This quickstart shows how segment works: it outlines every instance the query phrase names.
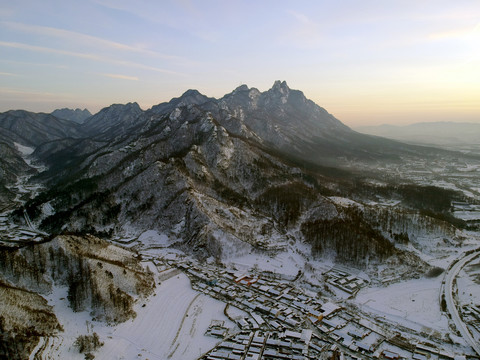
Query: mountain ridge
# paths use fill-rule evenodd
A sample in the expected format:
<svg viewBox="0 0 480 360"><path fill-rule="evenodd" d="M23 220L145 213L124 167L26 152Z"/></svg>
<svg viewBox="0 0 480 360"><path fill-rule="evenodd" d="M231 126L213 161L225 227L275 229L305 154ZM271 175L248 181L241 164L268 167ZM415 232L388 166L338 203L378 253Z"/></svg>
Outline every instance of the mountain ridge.
<svg viewBox="0 0 480 360"><path fill-rule="evenodd" d="M178 97L144 111L137 103L115 104L103 109L78 126L81 135L50 140L37 146L31 157L49 168L31 179L45 185L45 191L25 204L24 208L37 226L52 234L66 232L91 233L107 237L129 234L138 235L147 229L166 234L179 246L200 255L221 258L228 253L224 241L236 243L238 250L276 248L275 241L295 232L294 240L314 244L319 253L334 251L342 261L353 261L362 264L368 258L379 260L392 255L396 250L389 244L389 240L360 215L335 205L328 197L352 191L361 177L374 174L376 164L385 161L401 163L405 157L431 156L436 151L360 134L350 129L299 91L290 89L286 82L277 81L264 93L243 84L219 99L210 98L194 90L188 90ZM345 228L362 229L355 242L347 246L348 234L334 230L340 223ZM315 235L318 229L331 234L329 239ZM17 212L19 219L23 216L23 209ZM385 175L378 171L378 179Z"/></svg>

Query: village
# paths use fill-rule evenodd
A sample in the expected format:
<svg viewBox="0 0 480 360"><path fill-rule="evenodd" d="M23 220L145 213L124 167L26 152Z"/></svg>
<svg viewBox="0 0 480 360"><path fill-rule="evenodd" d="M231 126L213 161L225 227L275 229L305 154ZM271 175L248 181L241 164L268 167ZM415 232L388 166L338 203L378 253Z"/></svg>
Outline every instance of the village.
<svg viewBox="0 0 480 360"><path fill-rule="evenodd" d="M37 230L32 226L19 226L9 221L8 217L4 215L0 214L0 246L9 247L17 247L26 244L34 242L38 242L42 241L46 233Z"/></svg>
<svg viewBox="0 0 480 360"><path fill-rule="evenodd" d="M237 325L237 330L233 332L221 322L214 319L205 335L218 338L220 342L212 349L198 359L211 360L235 359L239 360L284 359L312 360L317 359L449 359L454 360L476 358L456 354L440 339L429 339L421 334L408 334L398 329L389 327L377 319L365 316L347 304L336 304L321 294L321 289L317 292L297 286L297 278L302 274L292 277L269 272L243 273L213 264L199 264L190 258L164 258L147 256L144 260L153 262L161 272L174 268L186 274L190 279L193 289L226 303L224 314ZM362 279L335 268L327 272L328 284L337 287L348 294L352 294L368 284Z"/></svg>

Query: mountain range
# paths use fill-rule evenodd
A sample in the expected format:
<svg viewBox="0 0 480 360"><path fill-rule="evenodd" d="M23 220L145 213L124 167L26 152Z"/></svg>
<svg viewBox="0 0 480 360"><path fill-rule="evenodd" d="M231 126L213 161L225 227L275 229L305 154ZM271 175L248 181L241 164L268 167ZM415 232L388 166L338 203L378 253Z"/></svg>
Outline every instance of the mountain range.
<svg viewBox="0 0 480 360"><path fill-rule="evenodd" d="M202 256L222 257L231 252L273 247L279 239L302 239L313 244L318 253L333 251L341 261L363 262L369 257L382 259L396 252L390 241L357 212L336 205L327 197L355 192L360 178L383 176L374 169L379 162L404 162L406 158L436 156L440 150L409 145L355 132L342 123L324 109L307 99L301 91L290 89L285 82L276 81L270 90L263 92L243 85L219 99L210 98L194 90L187 90L183 95L144 111L135 103L112 105L85 119L82 124L58 118L54 115L12 111L0 114L0 124L4 150L12 160L2 165L5 202L14 200L7 194L15 175L37 172L29 181L43 183L44 191L26 203L17 213L20 222L24 208L38 227L52 234L65 232L90 233L108 237L140 234L148 228L166 234L179 246ZM35 148L30 160L48 169L40 173L26 164L14 143ZM352 241L349 236L352 229L356 229L356 240Z"/></svg>

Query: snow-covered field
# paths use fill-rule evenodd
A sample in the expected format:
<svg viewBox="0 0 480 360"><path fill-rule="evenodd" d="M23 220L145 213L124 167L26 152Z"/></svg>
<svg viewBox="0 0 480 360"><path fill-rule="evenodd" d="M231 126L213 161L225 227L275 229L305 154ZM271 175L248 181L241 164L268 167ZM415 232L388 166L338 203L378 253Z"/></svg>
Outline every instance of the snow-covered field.
<svg viewBox="0 0 480 360"><path fill-rule="evenodd" d="M220 320L233 326L223 313L225 304L192 290L189 279L183 274L178 274L162 283L156 290L155 295L151 297L145 307L140 306L136 309L137 317L114 328L108 335L108 339L102 339L105 343L96 356L100 359L131 359L135 358L162 359L195 359L216 345L218 339L203 336L212 320Z"/></svg>
<svg viewBox="0 0 480 360"><path fill-rule="evenodd" d="M226 326L231 328L235 326L223 313L225 304L193 290L187 276L181 273L174 272L171 278L167 273L157 287L154 294L147 301L138 303L135 308L137 315L134 319L115 326L110 326L103 323L89 321L89 316L87 312L73 313L67 305L65 288L59 288L49 297L54 305L59 320L65 331L56 338L50 340L51 346L44 354L44 358L75 359L84 359L84 355L79 353L74 344L76 338L80 335L87 335L96 332L104 344L95 354L95 359L156 359L160 360L169 359L195 359L216 345L218 339L204 335L212 320L224 321Z"/></svg>
<svg viewBox="0 0 480 360"><path fill-rule="evenodd" d="M448 322L446 317L441 313L439 301L439 293L442 280L442 276L431 279L427 278L417 279L396 283L389 286L376 288L367 288L360 290L356 297L355 301L364 311L373 313L385 317L405 326L419 331L432 329L444 332L448 331Z"/></svg>

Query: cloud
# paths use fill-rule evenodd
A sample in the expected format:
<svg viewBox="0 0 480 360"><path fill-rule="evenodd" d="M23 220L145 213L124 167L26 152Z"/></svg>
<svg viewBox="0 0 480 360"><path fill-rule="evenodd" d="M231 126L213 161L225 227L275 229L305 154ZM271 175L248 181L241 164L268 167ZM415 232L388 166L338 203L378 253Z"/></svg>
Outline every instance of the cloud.
<svg viewBox="0 0 480 360"><path fill-rule="evenodd" d="M80 58L95 61L118 65L152 71L167 74L180 76L184 76L184 74L178 72L172 71L166 69L154 67L138 63L108 58L94 54L77 52L45 47L14 42L8 42L0 41L0 47L7 47L36 52L56 54L61 55Z"/></svg>
<svg viewBox="0 0 480 360"><path fill-rule="evenodd" d="M223 38L224 33L219 31L218 22L225 20L215 17L219 8L218 4L211 7L207 4L203 4L199 7L194 1L188 0L181 0L162 3L158 1L144 0L138 0L134 2L127 0L91 0L96 4L105 8L123 12L140 19L143 21L176 30L179 33L186 33L190 36L211 43L216 43ZM158 16L160 12L163 16ZM223 6L223 2L220 2Z"/></svg>
<svg viewBox="0 0 480 360"><path fill-rule="evenodd" d="M45 92L30 90L21 89L9 88L0 87L0 94L17 96L29 98L30 97L34 99L39 99L37 100L46 99L67 98L71 98L71 95L63 93L55 93Z"/></svg>
<svg viewBox="0 0 480 360"><path fill-rule="evenodd" d="M115 74L103 73L99 75L111 78L118 79L126 80L137 81L139 80L138 77L134 76L123 75L121 74Z"/></svg>
<svg viewBox="0 0 480 360"><path fill-rule="evenodd" d="M172 61L185 60L181 57L152 51L144 48L132 46L81 33L57 28L25 24L16 22L6 22L2 21L0 24L5 27L18 31L20 31L37 35L42 35L64 39L70 42L83 43L96 47L141 54Z"/></svg>
<svg viewBox="0 0 480 360"><path fill-rule="evenodd" d="M5 76L16 77L20 76L17 74L4 72L0 72L0 76Z"/></svg>

